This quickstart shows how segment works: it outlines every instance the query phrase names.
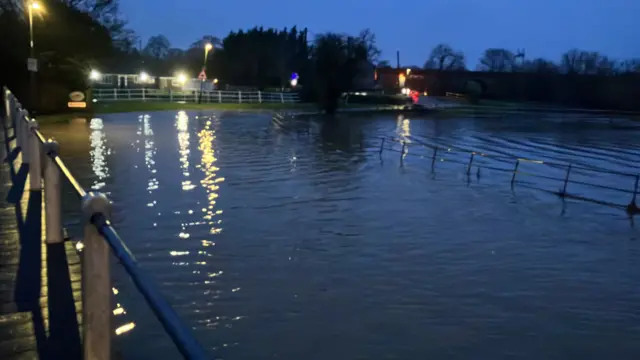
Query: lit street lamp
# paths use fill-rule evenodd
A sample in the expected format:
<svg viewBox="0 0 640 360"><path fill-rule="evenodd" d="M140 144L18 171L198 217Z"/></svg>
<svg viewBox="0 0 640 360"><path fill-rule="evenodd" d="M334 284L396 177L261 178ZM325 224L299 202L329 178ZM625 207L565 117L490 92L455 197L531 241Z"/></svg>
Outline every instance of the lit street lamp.
<svg viewBox="0 0 640 360"><path fill-rule="evenodd" d="M144 84L149 81L149 74L143 71L140 74L140 82Z"/></svg>
<svg viewBox="0 0 640 360"><path fill-rule="evenodd" d="M30 74L30 93L31 107L34 112L36 105L36 79L35 75L38 69L37 59L35 57L35 48L33 28L33 13L34 11L38 12L44 9L42 7L38 2L34 1L30 1L28 4L29 32L30 40L30 56L27 63Z"/></svg>
<svg viewBox="0 0 640 360"><path fill-rule="evenodd" d="M205 75L200 77L201 83L200 90L200 94L198 98L198 103L202 103L202 99L204 84L206 80L206 66L207 62L208 54L212 49L213 51L213 46L211 43L207 43L204 48L205 50L204 60L201 75Z"/></svg>
<svg viewBox="0 0 640 360"><path fill-rule="evenodd" d="M94 69L93 68L90 72L89 76L90 80L95 81L96 81L100 80L101 76L102 76L100 72Z"/></svg>

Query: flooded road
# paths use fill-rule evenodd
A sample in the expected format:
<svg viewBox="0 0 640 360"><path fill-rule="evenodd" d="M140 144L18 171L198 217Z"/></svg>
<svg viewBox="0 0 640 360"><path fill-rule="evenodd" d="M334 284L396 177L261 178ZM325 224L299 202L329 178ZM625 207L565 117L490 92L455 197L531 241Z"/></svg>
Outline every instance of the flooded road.
<svg viewBox="0 0 640 360"><path fill-rule="evenodd" d="M640 354L640 240L638 225L620 208L561 199L543 190L557 191L563 181L527 176L524 172L562 179L567 169L535 163L524 164L512 190L512 172L492 170L488 167L512 169L517 157L638 174L640 129L632 123L584 122L535 118L435 119L388 116L353 117L331 124L311 119L274 121L269 113L159 112L147 114L113 114L87 122L43 128L43 132L61 142L62 156L85 187L105 192L114 200L114 223L128 246L210 353L218 359L543 359L637 359ZM178 358L176 350L121 269L113 265L119 307L116 326L126 326L116 341L126 358ZM632 194L569 183L568 191L626 206ZM633 191L633 177L576 171L577 178ZM78 236L78 204L70 195L64 203L66 226ZM493 156L475 158L468 177L469 150ZM432 146L442 149L432 170ZM408 146L401 165L402 141Z"/></svg>

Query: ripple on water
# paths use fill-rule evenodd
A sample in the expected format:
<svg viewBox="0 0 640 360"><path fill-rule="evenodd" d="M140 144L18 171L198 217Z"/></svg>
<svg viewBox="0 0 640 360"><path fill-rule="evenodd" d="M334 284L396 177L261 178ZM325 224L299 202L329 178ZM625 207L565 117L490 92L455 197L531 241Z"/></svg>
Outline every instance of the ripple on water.
<svg viewBox="0 0 640 360"><path fill-rule="evenodd" d="M506 358L531 359L602 358L633 359L640 351L640 295L638 231L621 210L560 199L535 188L557 191L562 181L530 178L521 173L513 190L509 186L512 174L489 168L512 169L515 157L521 157L638 173L637 129L596 125L570 126L547 119L458 119L436 120L383 117L361 118L326 124L285 119L274 125L266 114L159 112L151 114L114 114L73 129L51 128L63 146L63 155L85 186L108 192L114 200L114 220L124 240L206 347L219 358L420 358ZM136 324L118 339L128 357L166 357L178 355L122 271L114 270L124 325ZM631 181L577 169L574 177L630 189ZM400 168L400 153L387 150L378 154L381 136L401 139L411 144ZM622 203L631 196L572 184L569 190ZM531 163L520 169L549 177L562 177L566 169ZM478 176L465 176L471 150L498 157L478 157L473 161L484 167ZM419 144L443 147L431 172L432 150ZM78 214L76 205L64 202L66 215ZM401 150L398 143L386 143L390 149Z"/></svg>

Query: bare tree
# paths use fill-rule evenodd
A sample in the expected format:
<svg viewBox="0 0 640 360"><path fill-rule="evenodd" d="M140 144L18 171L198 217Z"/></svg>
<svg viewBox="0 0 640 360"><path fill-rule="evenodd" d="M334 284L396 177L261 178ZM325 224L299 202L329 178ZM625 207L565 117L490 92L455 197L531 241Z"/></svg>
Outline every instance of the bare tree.
<svg viewBox="0 0 640 360"><path fill-rule="evenodd" d="M463 70L466 68L464 54L461 52L456 52L447 44L442 43L435 46L432 50L429 57L424 66L425 69L450 70Z"/></svg>
<svg viewBox="0 0 640 360"><path fill-rule="evenodd" d="M618 66L618 71L622 73L640 73L640 58L634 58L636 59L631 59L625 60L619 63Z"/></svg>
<svg viewBox="0 0 640 360"><path fill-rule="evenodd" d="M170 43L168 39L163 35L157 35L149 38L148 42L144 49L144 53L148 54L148 55L153 57L159 59L165 58L168 54L170 49Z"/></svg>
<svg viewBox="0 0 640 360"><path fill-rule="evenodd" d="M490 48L485 51L483 55L480 59L479 69L485 71L500 72L504 72L513 71L515 68L515 54L509 50L498 48Z"/></svg>
<svg viewBox="0 0 640 360"><path fill-rule="evenodd" d="M191 44L190 48L195 48L204 49L206 45L207 44L211 44L215 47L214 48L218 49L222 47L222 42L218 37L211 35L205 35L200 39Z"/></svg>
<svg viewBox="0 0 640 360"><path fill-rule="evenodd" d="M537 59L526 61L522 64L522 70L526 72L543 73L557 73L559 70L558 66L551 61L546 59L541 58L537 58Z"/></svg>
<svg viewBox="0 0 640 360"><path fill-rule="evenodd" d="M576 49L572 49L562 55L561 64L561 70L566 73L570 74L593 75L608 75L613 74L616 67L616 62L597 52L591 51L587 51Z"/></svg>
<svg viewBox="0 0 640 360"><path fill-rule="evenodd" d="M368 61L374 64L377 63L381 54L381 50L377 47L375 34L368 27L360 32L358 39L363 43L366 48L367 52L367 57Z"/></svg>

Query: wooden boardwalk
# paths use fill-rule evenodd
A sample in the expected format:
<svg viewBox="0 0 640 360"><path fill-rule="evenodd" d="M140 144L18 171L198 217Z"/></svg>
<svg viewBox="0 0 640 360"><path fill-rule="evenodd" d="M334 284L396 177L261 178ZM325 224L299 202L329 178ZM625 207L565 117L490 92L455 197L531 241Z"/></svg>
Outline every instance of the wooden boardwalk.
<svg viewBox="0 0 640 360"><path fill-rule="evenodd" d="M19 152L9 150L16 146L11 130L0 129L0 160L5 160L0 165L0 359L82 359L80 323L82 306L81 297L81 272L80 259L72 243L68 241L61 244L48 245L44 244L45 224L43 209L43 195L41 191L30 191L27 179L28 165L22 165Z"/></svg>

